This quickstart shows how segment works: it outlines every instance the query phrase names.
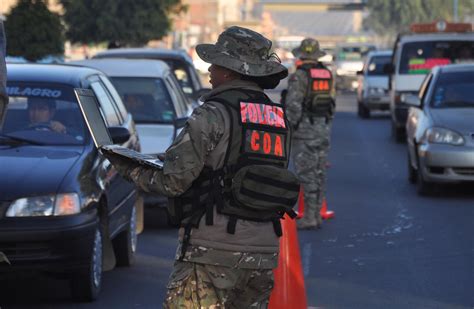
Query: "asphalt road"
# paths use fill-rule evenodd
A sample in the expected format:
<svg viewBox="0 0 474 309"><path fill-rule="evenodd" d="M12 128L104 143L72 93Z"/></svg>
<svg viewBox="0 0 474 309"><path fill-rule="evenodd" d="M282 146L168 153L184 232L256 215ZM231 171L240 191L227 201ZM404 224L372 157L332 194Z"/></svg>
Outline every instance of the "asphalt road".
<svg viewBox="0 0 474 309"><path fill-rule="evenodd" d="M391 142L389 120L387 114L379 114L365 121L356 117L354 96L342 95L337 99L337 112L333 128L328 181L328 206L337 216L317 231L304 231L299 233L302 262L305 278L308 306L323 308L474 308L474 190L468 186L452 186L440 188L434 197L419 197L414 186L408 183L406 172L406 146ZM21 278L0 286L0 307L6 308L161 308L168 276L172 266L177 234L175 229L148 228L139 238L136 264L131 268L120 268L105 274L102 292L98 301L90 304L75 304L70 302L67 281L43 277Z"/></svg>

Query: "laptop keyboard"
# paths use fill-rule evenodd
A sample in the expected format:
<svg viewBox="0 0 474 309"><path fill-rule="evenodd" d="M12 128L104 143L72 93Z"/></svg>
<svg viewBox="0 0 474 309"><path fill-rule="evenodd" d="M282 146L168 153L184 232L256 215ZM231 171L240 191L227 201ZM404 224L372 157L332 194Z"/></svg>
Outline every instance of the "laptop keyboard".
<svg viewBox="0 0 474 309"><path fill-rule="evenodd" d="M131 149L123 147L119 147L115 148L115 147L110 150L113 150L115 152L126 156L138 158L144 160L157 160L157 158L150 155L143 154Z"/></svg>

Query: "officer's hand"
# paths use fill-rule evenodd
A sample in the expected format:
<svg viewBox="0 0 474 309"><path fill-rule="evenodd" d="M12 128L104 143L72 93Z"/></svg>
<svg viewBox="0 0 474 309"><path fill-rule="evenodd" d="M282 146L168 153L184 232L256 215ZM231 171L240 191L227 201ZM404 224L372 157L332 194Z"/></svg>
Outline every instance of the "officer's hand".
<svg viewBox="0 0 474 309"><path fill-rule="evenodd" d="M122 157L109 152L103 152L104 156L110 161L113 166L121 176L130 181L130 173L134 168L139 166L139 165L131 160Z"/></svg>
<svg viewBox="0 0 474 309"><path fill-rule="evenodd" d="M165 159L165 157L166 153L159 153L158 155L157 153L157 158L162 161L166 160Z"/></svg>

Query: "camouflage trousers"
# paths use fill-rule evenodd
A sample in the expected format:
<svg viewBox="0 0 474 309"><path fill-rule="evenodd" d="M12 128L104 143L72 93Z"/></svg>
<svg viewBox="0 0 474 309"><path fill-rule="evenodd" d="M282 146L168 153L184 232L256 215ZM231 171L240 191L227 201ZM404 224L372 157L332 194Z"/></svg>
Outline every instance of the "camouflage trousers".
<svg viewBox="0 0 474 309"><path fill-rule="evenodd" d="M201 309L210 308L227 308L231 309L256 308L267 308L270 295L273 288L273 271L270 269L243 269L190 262L175 261L174 269L169 281L167 295L164 304L164 308L170 309L183 308L197 308Z"/></svg>
<svg viewBox="0 0 474 309"><path fill-rule="evenodd" d="M298 228L313 228L320 227L322 223L320 212L326 192L326 181L327 159L329 147L329 128L328 126L319 139L294 139L292 145L292 159L295 172L303 186L305 206L304 213L304 217L298 221Z"/></svg>

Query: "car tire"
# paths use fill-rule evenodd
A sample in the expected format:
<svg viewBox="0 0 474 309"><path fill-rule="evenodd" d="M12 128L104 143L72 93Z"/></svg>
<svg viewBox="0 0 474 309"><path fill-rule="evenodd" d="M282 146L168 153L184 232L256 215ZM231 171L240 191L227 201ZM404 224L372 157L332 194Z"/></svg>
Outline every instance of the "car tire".
<svg viewBox="0 0 474 309"><path fill-rule="evenodd" d="M80 302L90 302L96 300L100 292L102 283L103 261L103 230L99 222L94 234L94 238L92 246L89 265L86 269L77 272L73 274L70 282L71 284L71 291L73 299Z"/></svg>
<svg viewBox="0 0 474 309"><path fill-rule="evenodd" d="M404 128L398 128L392 120L391 127L392 137L396 143L403 143L405 140L405 133L403 129Z"/></svg>
<svg viewBox="0 0 474 309"><path fill-rule="evenodd" d="M130 220L126 229L119 234L113 241L114 248L116 259L117 266L125 266L127 267L133 265L135 258L138 237L137 232L137 208L135 204L131 209Z"/></svg>
<svg viewBox="0 0 474 309"><path fill-rule="evenodd" d="M360 117L365 119L370 118L370 111L362 102L358 102L358 114Z"/></svg>
<svg viewBox="0 0 474 309"><path fill-rule="evenodd" d="M432 194L433 190L433 183L426 181L423 176L422 169L421 165L419 160L418 159L417 176L417 190L418 194L424 196L428 196Z"/></svg>
<svg viewBox="0 0 474 309"><path fill-rule="evenodd" d="M407 164L408 176L408 180L411 184L415 184L417 181L418 176L417 174L417 170L412 166L409 152L408 151L407 158Z"/></svg>

